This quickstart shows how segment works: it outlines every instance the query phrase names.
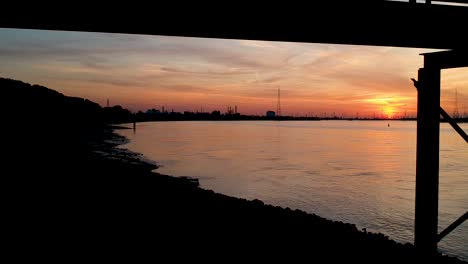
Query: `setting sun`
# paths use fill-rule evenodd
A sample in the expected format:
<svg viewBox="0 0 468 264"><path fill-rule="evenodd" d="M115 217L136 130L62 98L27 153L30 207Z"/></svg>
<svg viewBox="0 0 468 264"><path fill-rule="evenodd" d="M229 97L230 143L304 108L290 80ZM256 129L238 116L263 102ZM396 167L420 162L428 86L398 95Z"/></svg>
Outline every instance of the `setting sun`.
<svg viewBox="0 0 468 264"><path fill-rule="evenodd" d="M372 105L374 116L380 118L393 118L404 117L407 113L408 105L413 105L414 98L401 96L389 96L385 97L379 97L367 99L363 99L362 102L368 103Z"/></svg>
<svg viewBox="0 0 468 264"><path fill-rule="evenodd" d="M383 109L383 116L384 114L383 118L394 118L396 113L395 109L393 107L389 106L385 106Z"/></svg>

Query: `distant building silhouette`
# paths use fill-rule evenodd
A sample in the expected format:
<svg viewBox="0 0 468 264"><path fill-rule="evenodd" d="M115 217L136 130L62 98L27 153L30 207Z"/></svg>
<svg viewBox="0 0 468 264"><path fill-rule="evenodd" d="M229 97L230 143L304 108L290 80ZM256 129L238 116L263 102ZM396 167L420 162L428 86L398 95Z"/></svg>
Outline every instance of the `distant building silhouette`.
<svg viewBox="0 0 468 264"><path fill-rule="evenodd" d="M146 114L157 114L157 115L162 113L160 112L162 111L152 108L154 109L148 109L146 112Z"/></svg>
<svg viewBox="0 0 468 264"><path fill-rule="evenodd" d="M228 105L226 114L229 115L233 115L237 114L237 106L235 106L234 110L230 105L229 107Z"/></svg>
<svg viewBox="0 0 468 264"><path fill-rule="evenodd" d="M276 115L277 114L273 111L267 111L266 114L267 117L275 117Z"/></svg>
<svg viewBox="0 0 468 264"><path fill-rule="evenodd" d="M278 88L277 104L277 109L276 114L277 116L281 116L281 104L280 89Z"/></svg>

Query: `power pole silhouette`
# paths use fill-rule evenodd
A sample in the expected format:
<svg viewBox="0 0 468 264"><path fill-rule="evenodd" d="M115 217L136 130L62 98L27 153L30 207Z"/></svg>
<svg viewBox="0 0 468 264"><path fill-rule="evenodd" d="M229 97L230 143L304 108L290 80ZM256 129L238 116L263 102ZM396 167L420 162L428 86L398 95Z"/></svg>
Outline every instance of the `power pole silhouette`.
<svg viewBox="0 0 468 264"><path fill-rule="evenodd" d="M455 101L453 114L453 118L457 118L459 117L458 104L458 96L457 87L455 90Z"/></svg>
<svg viewBox="0 0 468 264"><path fill-rule="evenodd" d="M281 115L281 109L280 94L280 88L278 88L277 103L277 107L276 116L280 117Z"/></svg>

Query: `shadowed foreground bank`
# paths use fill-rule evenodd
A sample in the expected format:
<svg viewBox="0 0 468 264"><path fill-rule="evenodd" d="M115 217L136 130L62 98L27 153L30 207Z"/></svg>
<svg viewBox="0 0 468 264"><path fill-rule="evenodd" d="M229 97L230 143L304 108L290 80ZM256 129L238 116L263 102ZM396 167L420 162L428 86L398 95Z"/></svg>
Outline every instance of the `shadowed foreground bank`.
<svg viewBox="0 0 468 264"><path fill-rule="evenodd" d="M230 197L199 188L197 180L167 176L150 172L155 166L141 161L138 155L115 147L126 140L111 132L110 127L82 133L87 136L80 146L75 146L67 151L61 146L49 148L47 152L49 162L41 158L23 164L25 168L17 176L24 177L17 191L11 194L16 206L13 210L18 234L23 234L36 248L53 250L41 250L41 254L50 253L86 255L94 251L116 257L123 252L138 250L139 254L156 258L165 255L177 258L214 259L219 253L229 258L242 258L253 255L262 259L284 258L289 259L303 258L311 260L374 262L378 263L385 262L394 263L419 261L412 246L399 244L380 234L368 233L357 230L354 225L331 221L305 212L266 205L258 200L251 201ZM430 259L439 263L458 263L458 259L439 256ZM61 150L53 155L49 150ZM25 171L28 175L20 176Z"/></svg>
<svg viewBox="0 0 468 264"><path fill-rule="evenodd" d="M305 212L266 205L257 200L251 201L230 197L199 188L197 180L166 176L151 172L156 166L143 162L138 154L115 148L126 140L114 134L98 117L99 107L81 99L71 99L41 88L34 88L45 92L50 100L41 101L38 93L31 97L30 103L33 107L25 107L17 111L11 111L17 100L14 93L4 97L6 107L2 112L16 113L5 118L3 173L5 201L4 217L6 221L4 238L7 242L6 252L12 254L17 259L50 259L71 260L120 259L124 256L135 258L145 257L154 260L176 259L211 260L222 263L234 259L246 262L253 259L264 260L302 260L306 262L324 262L345 261L349 263L371 262L376 263L415 263L426 259L416 255L413 246L399 244L382 235L358 231L354 225L331 221ZM438 255L430 258L431 263L461 263L458 259Z"/></svg>

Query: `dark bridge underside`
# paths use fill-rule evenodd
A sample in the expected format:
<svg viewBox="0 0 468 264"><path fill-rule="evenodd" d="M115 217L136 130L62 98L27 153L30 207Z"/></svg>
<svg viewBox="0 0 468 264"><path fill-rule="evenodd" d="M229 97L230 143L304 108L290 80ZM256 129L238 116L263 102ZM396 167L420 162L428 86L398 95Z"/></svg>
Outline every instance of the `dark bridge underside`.
<svg viewBox="0 0 468 264"><path fill-rule="evenodd" d="M190 4L176 2L176 4L154 4L146 6L133 3L119 4L115 1L113 6L99 8L79 2L55 5L51 7L44 6L30 7L35 13L23 13L23 8L4 7L0 20L1 27L124 33L221 38L323 43L369 45L448 49L468 48L468 39L464 36L468 22L468 7L461 7L404 3L378 0L368 1L327 1L308 1L313 4L275 2L271 1L265 5L221 1L216 4L204 5L196 1Z"/></svg>

